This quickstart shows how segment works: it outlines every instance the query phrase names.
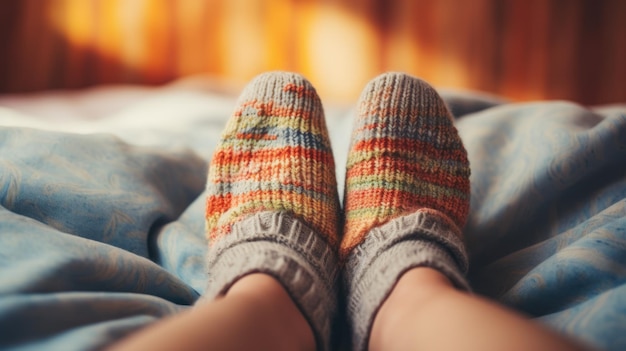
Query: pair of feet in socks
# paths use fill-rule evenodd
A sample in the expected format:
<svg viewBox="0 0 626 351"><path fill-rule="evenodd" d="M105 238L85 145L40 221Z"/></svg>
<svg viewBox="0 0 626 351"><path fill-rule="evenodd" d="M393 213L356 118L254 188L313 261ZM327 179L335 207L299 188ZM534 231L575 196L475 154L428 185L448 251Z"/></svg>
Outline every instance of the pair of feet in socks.
<svg viewBox="0 0 626 351"><path fill-rule="evenodd" d="M461 235L469 209L469 165L464 147L453 124L452 116L435 90L423 81L403 74L390 73L379 76L366 86L360 99L348 157L343 211L339 204L333 158L321 103L314 89L308 81L297 74L274 72L258 76L244 90L233 115L228 122L210 165L207 186L206 219L209 244L209 284L205 295L210 298L224 294L240 277L257 272L269 274L283 285L312 327L318 347L325 350L329 348L332 322L336 312L338 295L338 275L343 278L347 317L355 350L365 348L375 315L401 275L411 268L422 266L434 268L448 277L459 289L469 289L464 275L468 266Z"/></svg>

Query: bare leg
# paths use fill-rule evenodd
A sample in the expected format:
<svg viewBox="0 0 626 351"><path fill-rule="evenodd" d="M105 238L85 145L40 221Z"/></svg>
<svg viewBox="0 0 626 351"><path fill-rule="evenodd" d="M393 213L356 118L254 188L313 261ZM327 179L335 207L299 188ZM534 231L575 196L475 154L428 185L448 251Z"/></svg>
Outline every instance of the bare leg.
<svg viewBox="0 0 626 351"><path fill-rule="evenodd" d="M263 274L251 274L241 279L234 284L225 296L199 305L190 310L155 324L135 334L113 346L110 350L120 351L125 350L285 350L315 350L315 341L310 326L282 286L271 276Z"/></svg>
<svg viewBox="0 0 626 351"><path fill-rule="evenodd" d="M578 345L503 307L476 296L457 290L444 275L430 268L413 268L402 276L388 298L381 307L374 321L369 344L369 350L532 350L536 351L545 350L555 351L564 350L585 350L582 346Z"/></svg>
<svg viewBox="0 0 626 351"><path fill-rule="evenodd" d="M346 311L354 350L543 350L583 350L580 346L500 306L468 293L470 289L465 276L469 261L463 241L463 230L469 213L470 195L470 164L462 141L454 125L454 119L436 90L422 80L400 73L388 73L375 78L365 87L360 99L346 171L345 222L340 252L344 259L344 286L347 296Z"/></svg>
<svg viewBox="0 0 626 351"><path fill-rule="evenodd" d="M210 301L137 334L118 346L120 350L200 350L281 350L330 349L332 323L336 306L336 278L338 269L336 249L338 243L339 209L334 163L321 103L312 85L303 77L293 73L273 72L260 75L251 81L241 94L236 108L228 122L212 158L207 179L207 196L205 216L208 242L207 268L210 273L204 297Z"/></svg>

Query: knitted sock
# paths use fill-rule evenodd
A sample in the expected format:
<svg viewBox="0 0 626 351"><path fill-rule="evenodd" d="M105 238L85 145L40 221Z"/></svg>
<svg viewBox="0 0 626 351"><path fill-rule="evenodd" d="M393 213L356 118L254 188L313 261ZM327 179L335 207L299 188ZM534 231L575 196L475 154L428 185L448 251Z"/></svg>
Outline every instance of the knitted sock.
<svg viewBox="0 0 626 351"><path fill-rule="evenodd" d="M453 124L452 117L436 91L423 81L400 73L389 73L380 76L369 83L361 95L347 163L345 202L345 218L344 235L340 248L341 258L345 260L344 275L347 296L347 315L352 328L353 346L356 351L367 348L371 328L376 313L402 274L413 267L426 266L442 271L458 288L469 289L464 276L467 266L467 258L461 238L461 229L465 223L469 208L469 165L464 147Z"/></svg>
<svg viewBox="0 0 626 351"><path fill-rule="evenodd" d="M208 258L209 280L206 296L211 298L224 293L240 278L250 273L261 272L271 275L281 282L312 327L319 349L328 349L337 296L336 278L338 274L336 250L338 243L339 206L334 163L320 100L311 84L298 74L273 72L258 76L244 89L234 113L223 132L221 142L215 152L210 165L207 186L206 219L207 235L210 244Z"/></svg>

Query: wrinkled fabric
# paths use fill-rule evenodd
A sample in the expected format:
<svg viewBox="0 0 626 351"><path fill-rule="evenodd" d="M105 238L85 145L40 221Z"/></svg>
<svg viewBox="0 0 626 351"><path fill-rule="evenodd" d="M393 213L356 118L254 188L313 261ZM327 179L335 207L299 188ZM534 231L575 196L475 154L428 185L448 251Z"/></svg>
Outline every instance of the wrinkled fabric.
<svg viewBox="0 0 626 351"><path fill-rule="evenodd" d="M61 122L41 119L15 106L0 109L0 349L27 350L95 350L161 318L190 307L200 296L208 278L205 269L206 241L204 237L204 190L208 161L235 101L235 96L222 96L191 89L156 89L112 114L91 121L66 119ZM446 92L443 96L457 117L457 127L468 151L472 172L471 212L464 234L470 256L470 282L475 292L497 300L532 317L554 329L607 350L626 350L626 161L626 105L591 109L565 102L508 103L494 98L470 93ZM353 114L349 107L327 109L327 119L337 163L338 180L341 188Z"/></svg>

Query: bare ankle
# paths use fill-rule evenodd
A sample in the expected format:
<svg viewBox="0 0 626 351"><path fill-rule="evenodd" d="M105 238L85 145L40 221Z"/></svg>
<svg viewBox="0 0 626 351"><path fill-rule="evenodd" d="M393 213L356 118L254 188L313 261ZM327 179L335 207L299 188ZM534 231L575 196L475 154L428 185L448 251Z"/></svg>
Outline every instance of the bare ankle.
<svg viewBox="0 0 626 351"><path fill-rule="evenodd" d="M369 346L369 350L385 350L388 340L392 340L397 344L396 334L403 334L401 327L408 312L414 313L419 306L427 303L432 299L447 291L455 289L450 281L442 274L436 270L426 267L418 267L410 270L403 274L397 282L388 298L384 301L375 317L370 334Z"/></svg>
<svg viewBox="0 0 626 351"><path fill-rule="evenodd" d="M262 307L267 308L267 313L279 318L273 318L273 321L279 321L279 323L268 323L267 327L275 328L285 342L285 349L296 350L314 350L316 344L311 327L285 289L276 279L266 274L258 273L248 275L238 280L227 292L226 296L250 300Z"/></svg>

